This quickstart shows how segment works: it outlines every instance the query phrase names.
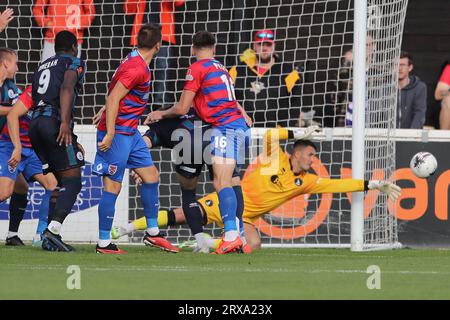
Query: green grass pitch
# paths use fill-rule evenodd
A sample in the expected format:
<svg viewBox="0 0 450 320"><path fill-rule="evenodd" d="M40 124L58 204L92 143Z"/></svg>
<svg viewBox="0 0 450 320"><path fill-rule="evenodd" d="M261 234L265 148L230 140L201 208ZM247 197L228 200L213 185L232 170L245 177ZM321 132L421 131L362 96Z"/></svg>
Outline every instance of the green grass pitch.
<svg viewBox="0 0 450 320"><path fill-rule="evenodd" d="M236 254L220 256L195 254L186 251L176 254L163 252L156 249L142 246L122 246L129 254L119 256L94 254L95 245L76 245L77 253L51 253L29 246L17 248L0 245L0 299L283 299L450 299L450 250L417 250L409 249L355 253L345 249L264 249L249 255ZM81 289L68 290L67 285L68 275L67 270L69 265L79 265L81 273L80 277ZM367 289L367 281L371 274L366 273L369 265L377 265L381 272L381 289Z"/></svg>

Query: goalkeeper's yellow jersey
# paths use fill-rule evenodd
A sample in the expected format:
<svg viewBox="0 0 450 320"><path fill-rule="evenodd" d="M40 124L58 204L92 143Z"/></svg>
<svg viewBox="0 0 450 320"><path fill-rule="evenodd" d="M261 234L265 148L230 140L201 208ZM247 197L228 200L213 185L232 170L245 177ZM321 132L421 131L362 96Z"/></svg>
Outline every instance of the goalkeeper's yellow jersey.
<svg viewBox="0 0 450 320"><path fill-rule="evenodd" d="M338 193L345 192L364 191L364 180L344 179L334 179L322 178L316 175L305 172L295 175L291 168L290 159L290 155L282 150L279 145L279 140L284 140L288 138L288 130L284 129L269 129L264 138L263 153L257 157L256 162L248 167L242 181L242 188L244 200L244 207L243 220L248 223L254 223L256 219L270 212L289 200L303 194L328 193ZM209 222L215 222L221 224L221 219L219 210L217 193L212 193L199 200L206 213Z"/></svg>
<svg viewBox="0 0 450 320"><path fill-rule="evenodd" d="M290 160L290 156L280 148L278 141L288 139L288 130L284 129L270 129L264 139L264 143L265 147L262 155L259 156L256 164L248 168L245 176L242 181L242 187L244 198L244 217L252 220L275 209L289 200L302 194L329 193L335 193L359 191L364 191L364 180L344 179L334 179L322 178L316 175L305 172L295 175L291 168Z"/></svg>

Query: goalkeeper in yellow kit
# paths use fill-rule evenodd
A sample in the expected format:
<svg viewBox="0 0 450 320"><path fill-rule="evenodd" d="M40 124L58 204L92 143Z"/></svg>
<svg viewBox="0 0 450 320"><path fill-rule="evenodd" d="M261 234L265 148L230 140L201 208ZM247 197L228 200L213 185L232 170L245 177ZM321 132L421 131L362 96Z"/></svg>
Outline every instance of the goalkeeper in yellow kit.
<svg viewBox="0 0 450 320"><path fill-rule="evenodd" d="M317 149L314 143L307 140L318 127L309 127L292 130L282 129L269 129L264 137L263 153L258 156L255 164L249 167L241 183L244 199L244 211L243 215L244 231L247 252L260 248L261 242L259 234L254 224L258 218L270 212L289 200L302 194L335 193L355 192L376 189L386 194L395 202L399 196L402 189L389 181L344 179L332 179L322 178L314 174L309 173ZM214 222L218 225L223 226L219 210L217 193L213 192L198 200L203 212L205 225ZM170 226L185 223L184 213L181 208L166 210L160 210L158 220L160 227ZM136 230L142 230L146 228L145 217L134 221L124 228L114 228L112 236L116 238ZM291 154L283 151L279 145L279 140L296 139ZM210 240L212 247L214 241Z"/></svg>

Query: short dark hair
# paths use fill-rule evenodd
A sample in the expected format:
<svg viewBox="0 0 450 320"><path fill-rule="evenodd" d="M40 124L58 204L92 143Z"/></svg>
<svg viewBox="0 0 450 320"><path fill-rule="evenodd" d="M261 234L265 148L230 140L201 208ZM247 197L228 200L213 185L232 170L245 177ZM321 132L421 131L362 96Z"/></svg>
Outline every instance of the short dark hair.
<svg viewBox="0 0 450 320"><path fill-rule="evenodd" d="M151 24L146 24L142 26L138 34L138 43L137 47L139 48L143 48L150 49L154 48L157 43L161 42L162 36L161 26L156 24L150 23Z"/></svg>
<svg viewBox="0 0 450 320"><path fill-rule="evenodd" d="M77 45L77 39L75 35L71 32L66 30L63 30L56 35L55 40L55 52L68 52L72 49L74 45Z"/></svg>
<svg viewBox="0 0 450 320"><path fill-rule="evenodd" d="M406 58L408 59L408 63L409 65L413 64L413 59L411 55L411 54L406 51L401 51L400 55L400 59Z"/></svg>
<svg viewBox="0 0 450 320"><path fill-rule="evenodd" d="M8 56L13 55L17 55L17 54L14 50L7 48L0 48L0 62L1 62L7 59Z"/></svg>
<svg viewBox="0 0 450 320"><path fill-rule="evenodd" d="M213 34L207 31L198 31L193 37L192 43L194 48L199 49L205 48L212 47L217 43Z"/></svg>
<svg viewBox="0 0 450 320"><path fill-rule="evenodd" d="M301 149L302 149L309 146L312 147L317 151L317 146L310 140L296 140L293 147L294 150L298 148Z"/></svg>

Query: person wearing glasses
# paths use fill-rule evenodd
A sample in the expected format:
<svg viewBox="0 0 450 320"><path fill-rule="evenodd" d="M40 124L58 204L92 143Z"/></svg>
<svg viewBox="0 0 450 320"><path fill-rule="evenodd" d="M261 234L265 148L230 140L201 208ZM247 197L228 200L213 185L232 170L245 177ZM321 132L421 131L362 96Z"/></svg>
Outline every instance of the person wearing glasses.
<svg viewBox="0 0 450 320"><path fill-rule="evenodd" d="M299 118L301 105L300 96L301 91L300 86L301 78L300 69L294 67L293 63L283 62L281 58L276 52L275 36L273 30L259 30L254 35L252 47L244 51L239 58L239 63L231 68L229 72L234 82L235 86L236 100L240 101L245 110L252 119L256 127L296 126Z"/></svg>

